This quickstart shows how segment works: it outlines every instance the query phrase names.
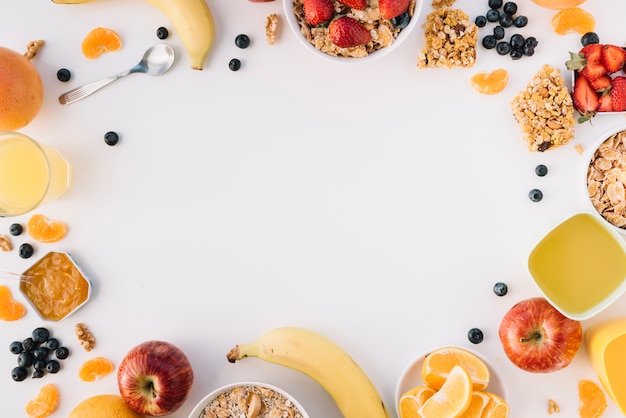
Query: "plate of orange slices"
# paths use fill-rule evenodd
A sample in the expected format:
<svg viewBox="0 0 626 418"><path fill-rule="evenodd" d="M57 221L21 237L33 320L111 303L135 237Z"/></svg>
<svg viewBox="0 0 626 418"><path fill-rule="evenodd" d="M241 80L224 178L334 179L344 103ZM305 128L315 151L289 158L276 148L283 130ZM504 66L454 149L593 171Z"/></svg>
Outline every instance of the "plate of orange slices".
<svg viewBox="0 0 626 418"><path fill-rule="evenodd" d="M503 382L497 373L482 356L472 350L451 346L444 346L422 355L409 364L400 377L396 388L395 405L399 418L424 418L450 416L468 418L507 418L510 411Z"/></svg>

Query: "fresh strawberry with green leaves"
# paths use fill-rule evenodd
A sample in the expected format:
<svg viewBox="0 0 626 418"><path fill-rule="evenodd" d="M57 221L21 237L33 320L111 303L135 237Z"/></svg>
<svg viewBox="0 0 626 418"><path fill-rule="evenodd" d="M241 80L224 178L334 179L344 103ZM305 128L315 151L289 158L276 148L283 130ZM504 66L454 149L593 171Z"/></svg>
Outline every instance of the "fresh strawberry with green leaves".
<svg viewBox="0 0 626 418"><path fill-rule="evenodd" d="M599 99L599 106L597 110L599 112L611 112L613 111L612 102L612 93L613 92L609 91L602 94Z"/></svg>
<svg viewBox="0 0 626 418"><path fill-rule="evenodd" d="M616 112L622 112L626 111L626 77L622 76L618 76L613 79L613 86L611 90L612 104L612 110Z"/></svg>
<svg viewBox="0 0 626 418"><path fill-rule="evenodd" d="M624 48L614 45L609 44L605 44L602 48L601 53L601 62L604 67L608 73L615 73L621 70L626 62L626 51Z"/></svg>
<svg viewBox="0 0 626 418"><path fill-rule="evenodd" d="M590 119L594 116L600 105L600 98L587 79L583 77L577 77L572 93L572 97L574 106L581 116L578 120L580 124Z"/></svg>
<svg viewBox="0 0 626 418"><path fill-rule="evenodd" d="M411 0L379 0L379 10L382 18L390 20L398 16L407 11Z"/></svg>
<svg viewBox="0 0 626 418"><path fill-rule="evenodd" d="M606 69L602 63L602 49L603 45L599 44L589 44L581 49L579 53L570 52L570 59L565 63L568 70L577 71L579 75L588 80L594 80L606 74Z"/></svg>
<svg viewBox="0 0 626 418"><path fill-rule="evenodd" d="M322 25L330 21L334 15L334 4L332 0L304 0L303 7L304 13L304 17L308 24L312 26L317 26Z"/></svg>
<svg viewBox="0 0 626 418"><path fill-rule="evenodd" d="M330 39L333 44L341 48L348 48L363 45L371 41L372 37L370 31L366 28L357 20L347 16L343 16L336 19L332 20L328 27L328 34Z"/></svg>
<svg viewBox="0 0 626 418"><path fill-rule="evenodd" d="M337 0L341 3L348 6L349 7L356 10L365 10L367 6L367 0Z"/></svg>

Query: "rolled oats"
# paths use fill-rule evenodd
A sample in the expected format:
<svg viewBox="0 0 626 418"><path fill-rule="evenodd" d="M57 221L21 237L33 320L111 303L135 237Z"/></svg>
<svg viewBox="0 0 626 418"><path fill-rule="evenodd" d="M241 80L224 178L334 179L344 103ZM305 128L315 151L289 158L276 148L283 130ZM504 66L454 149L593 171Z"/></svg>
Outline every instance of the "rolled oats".
<svg viewBox="0 0 626 418"><path fill-rule="evenodd" d="M198 418L303 418L302 414L292 402L280 393L268 388L259 386L238 386L221 394L209 404L207 405Z"/></svg>
<svg viewBox="0 0 626 418"><path fill-rule="evenodd" d="M478 36L478 27L470 21L468 15L462 10L444 6L437 8L427 15L426 20L423 26L424 30L425 47L418 55L417 64L418 68L439 67L472 67L476 59L476 48Z"/></svg>
<svg viewBox="0 0 626 418"><path fill-rule="evenodd" d="M529 151L538 151L542 152L555 147L566 144L574 137L574 129L575 125L573 101L560 71L548 65L544 65L535 75L527 85L511 102L511 107L514 116L521 128L523 137L527 143Z"/></svg>
<svg viewBox="0 0 626 418"><path fill-rule="evenodd" d="M276 41L278 26L278 15L274 13L267 16L266 19L265 26L266 40L269 45L273 45Z"/></svg>
<svg viewBox="0 0 626 418"><path fill-rule="evenodd" d="M91 332L84 323L77 323L75 326L75 333L80 342L81 346L87 351L92 351L95 347L95 338Z"/></svg>
<svg viewBox="0 0 626 418"><path fill-rule="evenodd" d="M451 7L455 2L455 0L432 0L432 2L431 4L433 8L447 7Z"/></svg>

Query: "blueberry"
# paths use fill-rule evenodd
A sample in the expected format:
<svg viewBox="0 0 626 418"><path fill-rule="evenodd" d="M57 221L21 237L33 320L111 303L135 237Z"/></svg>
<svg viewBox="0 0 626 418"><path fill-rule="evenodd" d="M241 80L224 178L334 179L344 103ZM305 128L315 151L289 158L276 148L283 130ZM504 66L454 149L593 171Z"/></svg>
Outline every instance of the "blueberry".
<svg viewBox="0 0 626 418"><path fill-rule="evenodd" d="M511 36L509 43L510 43L512 48L521 50L524 46L525 44L525 40L523 36L519 34L515 34Z"/></svg>
<svg viewBox="0 0 626 418"><path fill-rule="evenodd" d="M540 177L546 176L548 172L548 168L544 165L542 164L540 164L536 166L535 171L536 175Z"/></svg>
<svg viewBox="0 0 626 418"><path fill-rule="evenodd" d="M25 367L29 367L33 365L35 361L35 357L32 351L24 351L18 355L17 362L18 366Z"/></svg>
<svg viewBox="0 0 626 418"><path fill-rule="evenodd" d="M28 243L24 243L20 245L19 250L19 256L22 258L26 259L31 257L34 253L34 249L32 245Z"/></svg>
<svg viewBox="0 0 626 418"><path fill-rule="evenodd" d="M37 327L39 328L34 329L32 333L32 339L34 343L39 344L43 343L47 341L50 335L49 331L47 328L41 327Z"/></svg>
<svg viewBox="0 0 626 418"><path fill-rule="evenodd" d="M235 58L234 58L232 59L231 59L228 65L229 65L229 69L233 71L238 71L241 67L241 62L239 59Z"/></svg>
<svg viewBox="0 0 626 418"><path fill-rule="evenodd" d="M529 45L524 45L523 50L523 55L527 56L531 56L534 55L535 51L534 47L533 47Z"/></svg>
<svg viewBox="0 0 626 418"><path fill-rule="evenodd" d="M45 370L46 364L46 360L38 359L34 362L33 367L35 371L41 370Z"/></svg>
<svg viewBox="0 0 626 418"><path fill-rule="evenodd" d="M247 48L250 44L250 38L245 34L240 34L236 36L235 41L235 45L239 48L243 49ZM408 12L407 15L408 17Z"/></svg>
<svg viewBox="0 0 626 418"><path fill-rule="evenodd" d="M501 282L498 282L494 284L493 288L493 292L498 296L504 296L506 295L508 291L508 287L505 283Z"/></svg>
<svg viewBox="0 0 626 418"><path fill-rule="evenodd" d="M104 140L107 145L113 146L117 144L119 140L119 136L116 132L112 131L108 131L110 132L106 132L104 136Z"/></svg>
<svg viewBox="0 0 626 418"><path fill-rule="evenodd" d="M516 60L518 60L522 58L523 56L523 51L519 49L512 49L510 53L510 55L511 59Z"/></svg>
<svg viewBox="0 0 626 418"><path fill-rule="evenodd" d="M473 328L469 330L468 334L468 338L470 342L474 344L478 344L482 342L484 337L483 333L480 329L476 328Z"/></svg>
<svg viewBox="0 0 626 418"><path fill-rule="evenodd" d="M60 344L58 339L54 338L49 338L47 342L46 343L46 348L47 348L52 351L56 350L59 346Z"/></svg>
<svg viewBox="0 0 626 418"><path fill-rule="evenodd" d="M22 224L14 223L10 225L9 229L9 233L14 236L18 236L22 234L23 230Z"/></svg>
<svg viewBox="0 0 626 418"><path fill-rule="evenodd" d="M503 26L498 25L494 27L493 32L493 36L494 36L496 40L500 40L504 38L505 34L505 30Z"/></svg>
<svg viewBox="0 0 626 418"><path fill-rule="evenodd" d="M512 17L510 16L512 15L505 14L501 14L498 20L501 26L503 26L505 28L511 27L512 26L514 22Z"/></svg>
<svg viewBox="0 0 626 418"><path fill-rule="evenodd" d="M480 15L475 18L475 23L477 27L482 27L486 26L487 22L486 16Z"/></svg>
<svg viewBox="0 0 626 418"><path fill-rule="evenodd" d="M45 370L49 373L57 373L60 369L60 363L56 360L52 359L48 361L47 361L45 366Z"/></svg>
<svg viewBox="0 0 626 418"><path fill-rule="evenodd" d="M487 10L486 17L487 21L492 22L496 22L499 20L500 16L500 12L496 9L492 9L494 8Z"/></svg>
<svg viewBox="0 0 626 418"><path fill-rule="evenodd" d="M494 9L499 9L503 4L503 0L488 0L488 7Z"/></svg>
<svg viewBox="0 0 626 418"><path fill-rule="evenodd" d="M503 6L503 10L506 15L512 16L516 14L518 9L517 3L513 2L506 2Z"/></svg>
<svg viewBox="0 0 626 418"><path fill-rule="evenodd" d="M494 35L488 35L483 38L482 43L483 47L487 49L492 49L496 46L497 42L497 41Z"/></svg>
<svg viewBox="0 0 626 418"><path fill-rule="evenodd" d="M28 371L26 367L19 366L14 368L13 367L11 374L14 381L21 381L25 380L28 375Z"/></svg>
<svg viewBox="0 0 626 418"><path fill-rule="evenodd" d="M509 42L503 41L499 41L496 46L496 50L499 55L508 55L511 51L511 46Z"/></svg>
<svg viewBox="0 0 626 418"><path fill-rule="evenodd" d="M41 346L34 349L33 352L34 355L37 360L46 360L49 355L49 349L44 346Z"/></svg>
<svg viewBox="0 0 626 418"><path fill-rule="evenodd" d="M18 341L15 341L10 344L10 352L17 355L18 354L19 354L23 351L23 347L22 342Z"/></svg>
<svg viewBox="0 0 626 418"><path fill-rule="evenodd" d="M581 42L582 46L586 46L590 44L596 44L600 43L600 40L598 35L594 32L586 32L581 38Z"/></svg>
<svg viewBox="0 0 626 418"><path fill-rule="evenodd" d="M538 41L535 37L531 36L526 38L525 43L526 46L530 46L534 48L536 48L538 45Z"/></svg>
<svg viewBox="0 0 626 418"><path fill-rule="evenodd" d="M537 202L541 201L543 197L543 193L538 189L532 189L529 193L529 197L531 201L536 202Z"/></svg>
<svg viewBox="0 0 626 418"><path fill-rule="evenodd" d="M63 360L69 357L69 349L63 346L56 348L55 354L58 359Z"/></svg>
<svg viewBox="0 0 626 418"><path fill-rule="evenodd" d="M31 337L29 337L22 341L23 349L25 351L32 351L37 346Z"/></svg>
<svg viewBox="0 0 626 418"><path fill-rule="evenodd" d="M163 40L168 38L169 36L169 32L167 28L160 26L162 27L157 28L156 34L158 39L159 39Z"/></svg>
<svg viewBox="0 0 626 418"><path fill-rule="evenodd" d="M520 15L513 20L514 27L520 28L525 27L528 23L528 19L526 16Z"/></svg>
<svg viewBox="0 0 626 418"><path fill-rule="evenodd" d="M71 78L71 73L68 69L64 68L62 68L58 70L56 74L58 80L62 82L66 82L70 80Z"/></svg>
<svg viewBox="0 0 626 418"><path fill-rule="evenodd" d="M45 374L44 369L36 369L38 370L34 370L32 377L33 378L42 378Z"/></svg>
<svg viewBox="0 0 626 418"><path fill-rule="evenodd" d="M411 18L411 17L408 12L409 11L405 11L405 12L391 19L390 18L390 22L394 28L401 29L406 28L410 22ZM245 36L247 35L242 35Z"/></svg>

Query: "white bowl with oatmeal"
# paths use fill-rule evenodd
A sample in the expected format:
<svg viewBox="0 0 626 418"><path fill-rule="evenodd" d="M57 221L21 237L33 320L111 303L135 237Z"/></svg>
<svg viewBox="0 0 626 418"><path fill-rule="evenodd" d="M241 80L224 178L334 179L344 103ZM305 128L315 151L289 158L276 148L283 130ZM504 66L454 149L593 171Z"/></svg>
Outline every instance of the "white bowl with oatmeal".
<svg viewBox="0 0 626 418"><path fill-rule="evenodd" d="M341 48L336 46L329 40L327 27L310 27L304 19L303 0L283 0L283 5L287 22L296 37L305 48L314 54L333 62L350 63L364 63L383 57L399 47L410 35L418 24L424 0L411 0L407 13L411 20L402 24L402 19L389 20L381 18L378 6L378 0L367 0L367 8L363 11L352 9L336 0L333 0L335 7L335 17L346 15L356 19L367 28L372 36L372 40L364 45L348 48ZM415 51L416 56L419 51Z"/></svg>
<svg viewBox="0 0 626 418"><path fill-rule="evenodd" d="M227 416L254 418L264 418L288 416L295 418L310 418L299 402L291 395L282 389L267 383L250 381L229 384L216 389L203 398L190 413L189 418L211 418Z"/></svg>

